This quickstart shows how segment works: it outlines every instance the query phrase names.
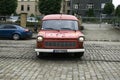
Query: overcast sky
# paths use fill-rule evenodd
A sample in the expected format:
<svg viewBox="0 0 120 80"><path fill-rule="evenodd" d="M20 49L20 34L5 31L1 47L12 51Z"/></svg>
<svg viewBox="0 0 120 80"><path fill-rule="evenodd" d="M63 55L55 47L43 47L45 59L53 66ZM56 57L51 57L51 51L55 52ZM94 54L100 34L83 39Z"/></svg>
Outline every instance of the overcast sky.
<svg viewBox="0 0 120 80"><path fill-rule="evenodd" d="M119 4L120 6L120 0L113 0L113 4L115 5L116 8Z"/></svg>

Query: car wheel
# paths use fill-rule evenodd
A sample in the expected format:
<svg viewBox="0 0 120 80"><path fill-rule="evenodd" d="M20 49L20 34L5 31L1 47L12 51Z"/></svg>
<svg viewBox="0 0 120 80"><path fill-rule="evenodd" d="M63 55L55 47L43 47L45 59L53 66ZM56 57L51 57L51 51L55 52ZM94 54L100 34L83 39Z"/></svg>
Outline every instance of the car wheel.
<svg viewBox="0 0 120 80"><path fill-rule="evenodd" d="M37 51L36 56L39 58L43 57L43 53L38 52Z"/></svg>
<svg viewBox="0 0 120 80"><path fill-rule="evenodd" d="M20 35L19 34L15 34L11 37L15 40L19 40L20 39Z"/></svg>
<svg viewBox="0 0 120 80"><path fill-rule="evenodd" d="M84 54L84 52L80 52L82 53L76 53L73 55L77 58L81 58Z"/></svg>

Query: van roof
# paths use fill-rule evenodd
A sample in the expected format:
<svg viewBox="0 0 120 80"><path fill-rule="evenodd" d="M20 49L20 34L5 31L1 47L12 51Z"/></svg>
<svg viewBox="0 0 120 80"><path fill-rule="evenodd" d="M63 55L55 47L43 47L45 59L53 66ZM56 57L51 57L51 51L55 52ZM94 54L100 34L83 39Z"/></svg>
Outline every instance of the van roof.
<svg viewBox="0 0 120 80"><path fill-rule="evenodd" d="M75 16L71 15L63 14L50 14L52 15L48 15L44 16L42 20L78 20Z"/></svg>

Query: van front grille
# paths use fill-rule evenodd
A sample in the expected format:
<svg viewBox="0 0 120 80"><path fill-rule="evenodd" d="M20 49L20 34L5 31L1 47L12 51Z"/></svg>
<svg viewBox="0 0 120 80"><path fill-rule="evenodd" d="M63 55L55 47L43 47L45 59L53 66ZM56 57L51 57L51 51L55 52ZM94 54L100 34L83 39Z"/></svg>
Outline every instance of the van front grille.
<svg viewBox="0 0 120 80"><path fill-rule="evenodd" d="M65 48L69 47L68 48L72 47L76 47L76 42L71 41L73 42L69 41L71 42L63 41L46 41L45 43L45 47L56 47L54 48L61 47L67 47Z"/></svg>

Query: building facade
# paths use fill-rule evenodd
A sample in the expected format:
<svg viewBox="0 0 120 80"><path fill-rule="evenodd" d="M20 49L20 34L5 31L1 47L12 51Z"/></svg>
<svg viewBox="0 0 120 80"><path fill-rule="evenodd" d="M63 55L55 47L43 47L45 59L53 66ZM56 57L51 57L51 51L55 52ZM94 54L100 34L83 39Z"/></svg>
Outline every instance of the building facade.
<svg viewBox="0 0 120 80"><path fill-rule="evenodd" d="M65 0L65 5L66 3L65 7L66 6L65 10L66 8L65 13L70 14L75 14L83 16L83 17L87 15L87 11L90 9L93 9L94 13L94 14L96 17L100 16L101 12L104 7L106 3L111 2L113 1L111 0Z"/></svg>
<svg viewBox="0 0 120 80"><path fill-rule="evenodd" d="M89 9L93 9L95 17L99 17L103 8L104 8L104 5L109 2L112 2L112 0L62 0L60 13L66 14L70 14L79 15L83 17L86 17L87 13L87 12ZM18 14L23 13L27 13L29 17L31 14L37 15L35 16L40 15L41 15L38 9L38 1L40 0L18 0L18 6L16 12Z"/></svg>
<svg viewBox="0 0 120 80"><path fill-rule="evenodd" d="M16 12L18 14L23 13L27 13L28 17L29 16L33 14L35 16L40 15L40 13L38 9L38 0L18 0L18 6Z"/></svg>
<svg viewBox="0 0 120 80"><path fill-rule="evenodd" d="M32 14L36 15L37 16L41 15L38 9L38 1L40 0L18 0L18 6L16 12L18 14L23 13L27 13L28 17L29 16ZM64 0L62 0L61 4L61 8L60 13L65 13L65 11Z"/></svg>

